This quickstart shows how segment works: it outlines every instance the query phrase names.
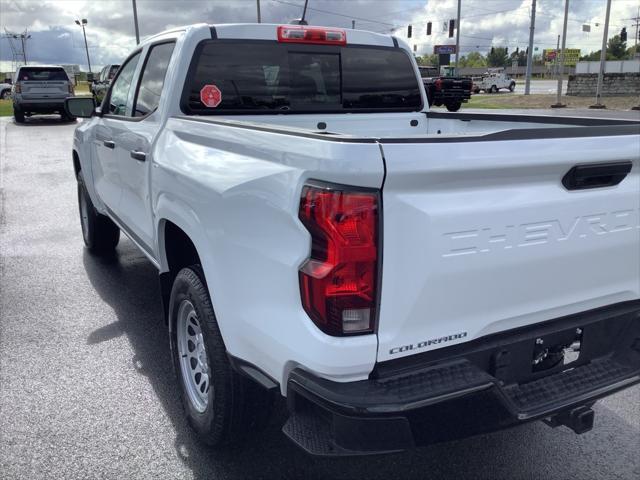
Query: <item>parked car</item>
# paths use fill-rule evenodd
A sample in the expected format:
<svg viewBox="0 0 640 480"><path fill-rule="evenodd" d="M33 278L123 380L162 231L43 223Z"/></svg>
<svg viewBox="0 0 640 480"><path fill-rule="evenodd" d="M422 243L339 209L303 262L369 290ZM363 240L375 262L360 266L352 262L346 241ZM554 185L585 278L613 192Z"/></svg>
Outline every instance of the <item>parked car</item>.
<svg viewBox="0 0 640 480"><path fill-rule="evenodd" d="M72 116L68 115L64 108L64 99L74 95L74 87L63 67L41 65L35 66L29 65L19 67L16 73L12 93L14 118L17 123L24 122L25 117L34 114L48 114L57 113L61 115L62 120L71 121L76 119Z"/></svg>
<svg viewBox="0 0 640 480"><path fill-rule="evenodd" d="M116 64L110 64L103 67L98 76L90 84L90 90L92 94L96 99L97 103L101 103L107 90L109 86L111 81L119 69L120 65Z"/></svg>
<svg viewBox="0 0 640 480"><path fill-rule="evenodd" d="M507 89L511 92L515 91L516 82L503 71L489 71L482 77L474 79L473 84L474 93L478 93L481 91L488 93L497 93L502 89Z"/></svg>
<svg viewBox="0 0 640 480"><path fill-rule="evenodd" d="M269 24L213 25L200 24L148 37L124 62L99 108L91 97L67 99L70 114L89 118L76 128L72 152L83 238L91 255L112 256L123 231L157 269L170 347L184 410L191 426L209 446L240 442L267 421L274 394L286 397L290 413L283 432L305 451L320 455L352 455L392 452L544 419L582 433L593 427L594 401L640 382L640 121L482 113L431 112L410 46L398 38L356 30Z"/></svg>
<svg viewBox="0 0 640 480"><path fill-rule="evenodd" d="M0 99L5 100L6 100L11 98L11 94L12 84L10 83L0 83Z"/></svg>
<svg viewBox="0 0 640 480"><path fill-rule="evenodd" d="M454 67L445 66L441 67L440 71L434 67L427 67L419 66L422 79L429 101L429 105L440 106L444 105L448 111L454 112L459 110L462 104L468 101L471 96L472 83L470 79L465 77L459 77Z"/></svg>

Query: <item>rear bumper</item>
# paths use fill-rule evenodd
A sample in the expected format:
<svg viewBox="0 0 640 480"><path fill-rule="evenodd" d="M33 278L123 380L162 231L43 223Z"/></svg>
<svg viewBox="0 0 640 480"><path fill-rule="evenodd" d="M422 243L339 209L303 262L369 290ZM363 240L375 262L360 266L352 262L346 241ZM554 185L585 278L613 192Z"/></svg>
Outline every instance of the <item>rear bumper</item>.
<svg viewBox="0 0 640 480"><path fill-rule="evenodd" d="M320 455L360 455L399 451L430 443L455 439L505 428L533 420L551 417L566 418L566 413L578 407L589 407L598 399L640 382L640 301L620 304L480 339L455 346L379 364L368 380L348 383L331 382L299 369L294 370L289 377L288 398L291 415L283 430L296 443L310 453ZM580 332L581 344L579 357L574 362L534 372L532 365L537 338L552 345L576 333Z"/></svg>
<svg viewBox="0 0 640 480"><path fill-rule="evenodd" d="M66 97L62 97L58 98L28 99L14 101L14 106L23 111L38 113L43 113L55 111L62 111L64 108L64 104Z"/></svg>

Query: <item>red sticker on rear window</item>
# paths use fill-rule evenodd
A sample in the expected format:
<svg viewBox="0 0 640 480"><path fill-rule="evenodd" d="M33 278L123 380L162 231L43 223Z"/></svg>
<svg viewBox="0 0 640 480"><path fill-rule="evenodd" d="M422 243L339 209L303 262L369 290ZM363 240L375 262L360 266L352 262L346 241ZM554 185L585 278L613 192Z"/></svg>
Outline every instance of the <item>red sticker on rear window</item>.
<svg viewBox="0 0 640 480"><path fill-rule="evenodd" d="M200 100L205 107L213 108L217 107L221 103L222 99L222 95L220 89L215 85L206 85L201 88L200 94Z"/></svg>

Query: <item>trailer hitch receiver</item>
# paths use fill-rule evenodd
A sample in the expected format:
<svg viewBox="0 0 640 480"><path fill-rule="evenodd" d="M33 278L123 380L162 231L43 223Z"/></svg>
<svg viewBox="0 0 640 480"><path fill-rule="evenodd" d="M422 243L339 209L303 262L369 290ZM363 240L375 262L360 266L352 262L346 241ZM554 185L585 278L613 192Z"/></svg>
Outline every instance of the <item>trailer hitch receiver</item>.
<svg viewBox="0 0 640 480"><path fill-rule="evenodd" d="M553 428L563 425L571 429L577 434L581 434L589 431L593 428L594 420L594 411L588 406L581 406L542 420L543 422Z"/></svg>

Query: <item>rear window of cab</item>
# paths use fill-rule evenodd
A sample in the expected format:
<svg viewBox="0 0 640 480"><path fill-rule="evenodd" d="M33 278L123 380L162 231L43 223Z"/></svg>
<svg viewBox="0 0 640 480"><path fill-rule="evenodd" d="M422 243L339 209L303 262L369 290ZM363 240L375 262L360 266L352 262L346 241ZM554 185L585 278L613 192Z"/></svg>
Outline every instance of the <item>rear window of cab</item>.
<svg viewBox="0 0 640 480"><path fill-rule="evenodd" d="M369 112L392 111L418 111L422 109L422 97L411 59L406 51L393 47L317 45L282 43L267 41L246 41L210 40L202 43L196 50L182 97L183 113L200 115L264 113Z"/></svg>

